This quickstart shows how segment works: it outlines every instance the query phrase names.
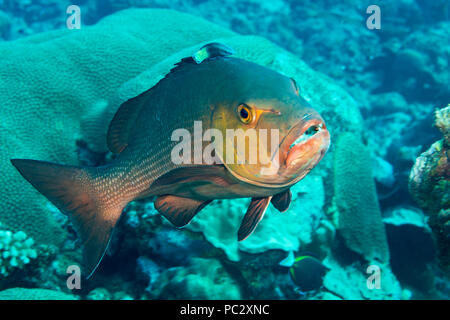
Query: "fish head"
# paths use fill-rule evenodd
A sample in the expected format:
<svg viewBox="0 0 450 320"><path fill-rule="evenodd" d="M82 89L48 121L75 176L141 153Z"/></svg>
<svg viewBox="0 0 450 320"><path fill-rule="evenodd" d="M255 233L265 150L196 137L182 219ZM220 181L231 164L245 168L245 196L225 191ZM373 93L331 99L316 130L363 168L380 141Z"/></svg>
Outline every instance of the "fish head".
<svg viewBox="0 0 450 320"><path fill-rule="evenodd" d="M277 188L291 185L302 179L322 158L328 149L330 142L330 136L324 121L320 115L301 96L295 80L268 69L261 70L256 68L242 78L235 79L233 90L235 94L216 105L212 115L212 125L221 131L224 140L216 144L217 155L230 173L240 180L258 186Z"/></svg>

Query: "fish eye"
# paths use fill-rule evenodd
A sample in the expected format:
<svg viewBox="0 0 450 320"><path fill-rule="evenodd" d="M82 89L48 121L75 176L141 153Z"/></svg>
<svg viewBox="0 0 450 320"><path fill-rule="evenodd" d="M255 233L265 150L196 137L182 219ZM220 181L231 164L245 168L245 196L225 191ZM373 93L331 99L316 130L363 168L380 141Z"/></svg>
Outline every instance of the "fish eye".
<svg viewBox="0 0 450 320"><path fill-rule="evenodd" d="M243 123L248 124L252 122L254 118L254 114L252 108L245 104L240 104L238 107L238 112L240 119Z"/></svg>

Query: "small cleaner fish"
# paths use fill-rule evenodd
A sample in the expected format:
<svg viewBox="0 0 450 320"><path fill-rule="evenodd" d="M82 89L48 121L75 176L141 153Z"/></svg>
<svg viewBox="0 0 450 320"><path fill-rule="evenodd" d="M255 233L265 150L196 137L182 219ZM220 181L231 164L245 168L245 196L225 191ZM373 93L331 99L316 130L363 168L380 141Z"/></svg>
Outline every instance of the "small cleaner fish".
<svg viewBox="0 0 450 320"><path fill-rule="evenodd" d="M243 240L253 232L271 202L280 212L288 210L291 199L290 187L302 179L321 159L329 147L330 137L322 117L299 95L299 89L294 80L262 66L231 56L233 50L222 44L212 43L203 47L191 57L184 58L160 81L150 89L122 104L111 121L107 135L107 143L110 151L118 155L113 162L99 167L86 167L63 165L42 161L22 159L11 159L12 163L24 178L65 214L69 216L83 244L84 263L89 278L98 266L106 250L114 228L125 206L133 200L156 196L154 207L178 228L188 224L194 216L214 199L228 199L248 197L252 199L238 232L238 241ZM174 163L172 154L179 141L173 139L172 134L176 129L183 128L192 133L195 126L194 121L201 121L202 127L215 129L225 137L228 129L278 130L279 140L272 139L270 134L267 140L278 141L275 148L265 148L259 145L246 145L245 152L255 152L266 156L267 162L228 161L230 154L235 158L239 152L237 148L226 148L215 137L214 162L198 162L197 153L185 153L194 160L189 163ZM193 139L194 146L201 139L201 147L211 143L198 136Z"/></svg>

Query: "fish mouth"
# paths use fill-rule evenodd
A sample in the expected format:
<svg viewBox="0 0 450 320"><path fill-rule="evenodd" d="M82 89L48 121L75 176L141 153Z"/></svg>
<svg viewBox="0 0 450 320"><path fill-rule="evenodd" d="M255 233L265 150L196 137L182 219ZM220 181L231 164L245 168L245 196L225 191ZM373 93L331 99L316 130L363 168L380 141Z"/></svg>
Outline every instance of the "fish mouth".
<svg viewBox="0 0 450 320"><path fill-rule="evenodd" d="M282 159L285 159L284 164L284 173L288 176L301 175L302 177L312 169L321 159L328 149L330 141L330 136L325 124L321 118L316 118L310 120L305 123L301 123L292 128L288 134L280 149L282 150ZM304 175L301 171L305 171Z"/></svg>
<svg viewBox="0 0 450 320"><path fill-rule="evenodd" d="M229 173L240 181L253 185L266 188L274 188L278 189L290 186L296 183L305 177L309 172L322 158L328 149L330 142L330 136L323 120L318 114L309 114L300 121L292 127L291 127L278 146L277 150L272 155L272 160L270 166L252 165L231 165L223 162Z"/></svg>

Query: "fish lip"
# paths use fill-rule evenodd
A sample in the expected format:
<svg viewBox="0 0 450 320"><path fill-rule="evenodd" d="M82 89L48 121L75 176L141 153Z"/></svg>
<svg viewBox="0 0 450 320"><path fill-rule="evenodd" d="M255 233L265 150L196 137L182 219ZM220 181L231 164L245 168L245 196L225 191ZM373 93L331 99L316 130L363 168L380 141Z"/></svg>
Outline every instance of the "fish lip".
<svg viewBox="0 0 450 320"><path fill-rule="evenodd" d="M318 117L305 122L300 122L292 128L288 133L280 146L281 157L284 161L284 165L287 166L286 161L290 153L295 151L295 149L304 144L309 142L311 139L316 138L325 132L328 133L327 127L322 119ZM307 130L313 126L320 126L321 130L309 138L302 141L294 145L293 145L296 140L302 137Z"/></svg>
<svg viewBox="0 0 450 320"><path fill-rule="evenodd" d="M320 161L328 149L329 148L330 138L328 130L322 130L301 143L297 144L288 151L287 156L285 160L285 166L286 172L291 171L296 172L298 169L303 168L302 171L307 173ZM306 162L304 157L305 153L310 155L306 158Z"/></svg>

